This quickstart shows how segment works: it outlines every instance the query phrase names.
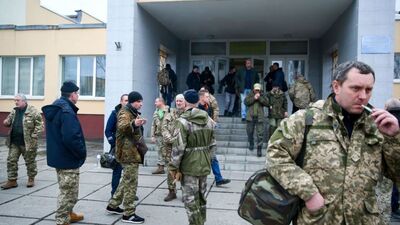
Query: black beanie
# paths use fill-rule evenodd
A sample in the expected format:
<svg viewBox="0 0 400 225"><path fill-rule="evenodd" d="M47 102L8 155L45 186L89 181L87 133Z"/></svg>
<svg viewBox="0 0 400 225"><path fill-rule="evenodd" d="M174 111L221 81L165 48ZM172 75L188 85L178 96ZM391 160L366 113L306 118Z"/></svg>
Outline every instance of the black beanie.
<svg viewBox="0 0 400 225"><path fill-rule="evenodd" d="M198 92L193 89L190 89L188 90L183 93L184 97L184 98L188 103L195 104L199 101L199 97Z"/></svg>
<svg viewBox="0 0 400 225"><path fill-rule="evenodd" d="M61 90L61 92L67 93L71 93L75 92L79 90L79 87L72 81L65 81L62 86L60 90Z"/></svg>
<svg viewBox="0 0 400 225"><path fill-rule="evenodd" d="M139 92L133 91L129 93L128 98L128 102L131 103L141 100L143 100L143 99L142 95Z"/></svg>

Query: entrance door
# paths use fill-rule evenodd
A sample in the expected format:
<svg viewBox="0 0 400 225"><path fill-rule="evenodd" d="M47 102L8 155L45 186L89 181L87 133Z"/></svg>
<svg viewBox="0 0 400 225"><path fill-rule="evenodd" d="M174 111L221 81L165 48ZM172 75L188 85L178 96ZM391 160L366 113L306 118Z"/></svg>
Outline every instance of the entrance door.
<svg viewBox="0 0 400 225"><path fill-rule="evenodd" d="M271 65L276 62L279 63L279 64L283 71L285 75L285 79L289 87L294 83L294 81L295 75L299 74L303 74L306 78L307 79L308 68L307 67L307 57L305 56L284 56L280 57L271 57L270 61ZM288 113L290 114L292 111L292 103L287 94L288 104Z"/></svg>
<svg viewBox="0 0 400 225"><path fill-rule="evenodd" d="M261 58L253 58L253 66L256 71L258 76L259 76L260 83L263 87L265 86L264 83L263 79L265 76L265 60Z"/></svg>

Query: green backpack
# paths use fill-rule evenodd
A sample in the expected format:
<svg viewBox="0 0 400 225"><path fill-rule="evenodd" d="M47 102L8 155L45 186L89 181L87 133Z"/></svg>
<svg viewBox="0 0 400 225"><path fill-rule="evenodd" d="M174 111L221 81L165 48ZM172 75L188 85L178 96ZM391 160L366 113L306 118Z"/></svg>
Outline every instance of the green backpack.
<svg viewBox="0 0 400 225"><path fill-rule="evenodd" d="M265 168L256 172L248 179L242 192L239 204L238 213L242 218L254 225L264 225L268 224L275 225L289 225L296 217L299 210L301 200L298 196L294 196L288 193L271 175ZM306 138L313 121L313 114L311 110L307 109L305 120L306 127L305 127L303 143L299 154L296 160L296 164L302 167L305 153L306 142Z"/></svg>

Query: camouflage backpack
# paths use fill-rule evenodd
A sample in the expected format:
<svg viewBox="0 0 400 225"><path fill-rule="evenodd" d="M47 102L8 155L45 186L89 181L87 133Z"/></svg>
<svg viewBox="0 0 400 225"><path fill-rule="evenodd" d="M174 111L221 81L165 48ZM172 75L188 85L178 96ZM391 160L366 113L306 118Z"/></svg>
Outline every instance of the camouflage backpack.
<svg viewBox="0 0 400 225"><path fill-rule="evenodd" d="M164 68L163 70L162 68L162 70L158 72L157 77L157 78L159 85L166 86L168 86L171 82L170 77L169 79L169 74L168 70Z"/></svg>
<svg viewBox="0 0 400 225"><path fill-rule="evenodd" d="M288 225L296 218L300 204L300 199L298 196L294 196L290 194L276 181L266 169L263 169L256 172L248 179L242 192L239 204L238 213L242 218L254 225L263 225L267 224L276 225ZM300 153L296 159L296 164L302 167L305 153L306 137L313 121L313 115L312 111L307 109L305 120L306 124L303 142Z"/></svg>

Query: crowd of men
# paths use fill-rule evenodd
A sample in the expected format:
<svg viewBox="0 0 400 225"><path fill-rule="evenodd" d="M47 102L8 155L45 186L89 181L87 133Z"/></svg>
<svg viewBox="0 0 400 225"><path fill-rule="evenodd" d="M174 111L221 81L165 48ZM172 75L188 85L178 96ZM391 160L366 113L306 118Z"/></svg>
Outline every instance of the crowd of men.
<svg viewBox="0 0 400 225"><path fill-rule="evenodd" d="M242 116L247 122L247 131L249 139L249 148L254 149L253 131L257 127L257 151L261 156L262 138L259 134L263 123L264 107L269 108L270 137L266 153L266 168L271 174L289 193L299 196L304 202L296 219L297 224L381 224L381 219L377 207L375 188L383 175L393 180L395 185L400 185L400 132L398 114L399 102L389 102L384 109L373 108L369 103L375 79L375 73L369 66L361 62L346 62L339 65L332 79L332 94L325 100L314 102L315 95L302 76L298 76L295 84L290 87L289 94L296 108L292 115L288 117L285 90L285 81L277 77L283 75L281 71L273 76L266 77L268 91L264 94L248 59L244 68L238 72L234 85L243 100L245 112ZM230 180L222 178L215 155L216 147L215 132L219 114L207 84L197 90L190 89L175 97L176 108L169 108L161 96L155 100L156 109L153 115L151 136L158 149L159 157L158 166L153 174L168 173L168 194L163 201L171 201L177 198L176 181L181 183L184 203L190 225L203 225L206 220L206 198L207 176L214 171L217 186L227 184ZM62 83L61 97L52 104L41 108L46 122L47 164L56 169L60 192L57 203L56 223L64 225L83 220L83 214L74 212L73 208L78 199L79 181L79 170L86 158L85 140L77 114L78 110L76 106L79 96L79 87L70 81ZM143 139L143 126L148 121L141 116L140 110L143 105L143 97L139 92L133 91L120 97L120 102L107 120L106 138L114 149L118 165L113 172L111 196L106 209L109 213L122 215L122 222L143 224L145 219L136 214L135 202L138 180L139 165L144 160L137 143ZM8 182L1 189L17 188L17 162L20 155L24 156L29 176L27 187L32 187L37 173L35 159L37 148L37 140L43 128L41 114L28 104L25 96L18 93L15 97L16 107L2 123L11 128L8 145L10 150L7 161ZM304 139L304 128L311 123L304 120L307 114L313 115L304 154L303 167L297 166L294 161L298 155ZM298 90L310 92L307 97L303 94L295 94ZM392 208L394 216L398 211L398 195L396 208Z"/></svg>

